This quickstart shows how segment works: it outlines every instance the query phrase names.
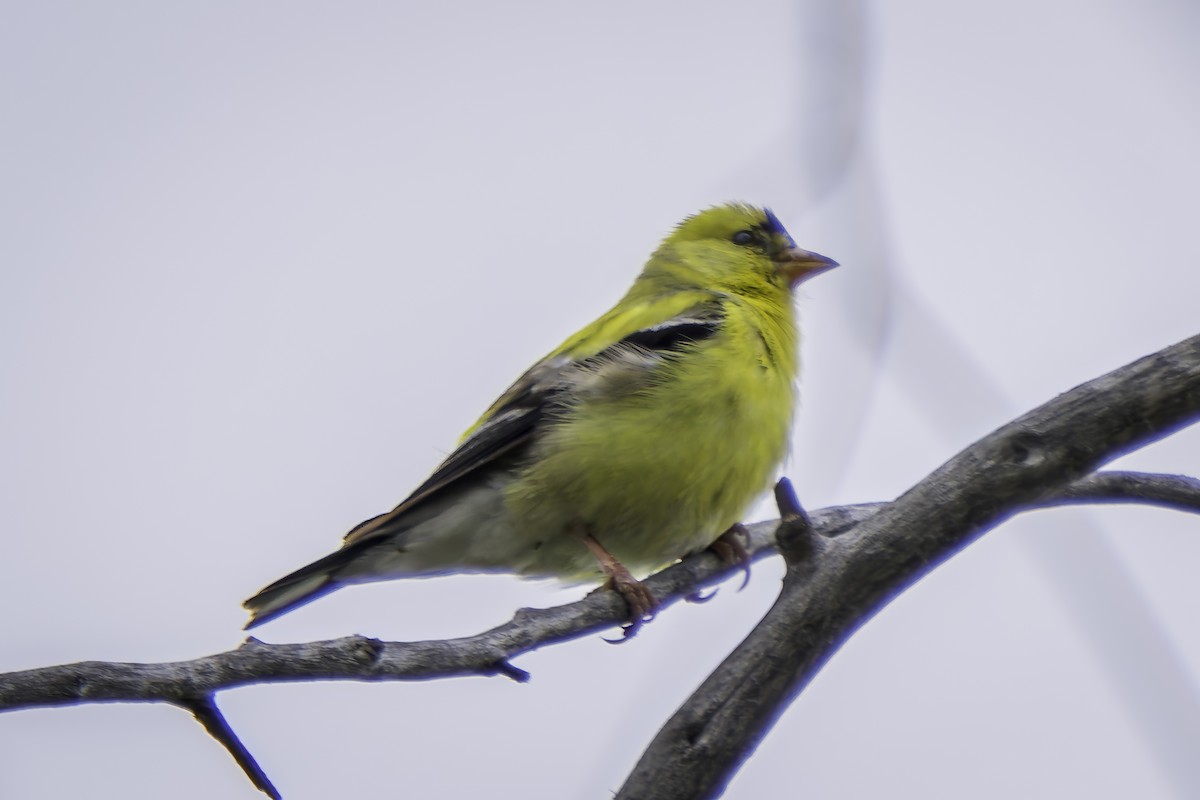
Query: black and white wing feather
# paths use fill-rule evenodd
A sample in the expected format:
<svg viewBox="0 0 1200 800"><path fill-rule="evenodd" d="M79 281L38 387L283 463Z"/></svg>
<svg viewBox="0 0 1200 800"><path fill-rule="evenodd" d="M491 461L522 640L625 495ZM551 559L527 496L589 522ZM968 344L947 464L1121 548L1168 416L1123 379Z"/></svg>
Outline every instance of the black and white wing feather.
<svg viewBox="0 0 1200 800"><path fill-rule="evenodd" d="M483 468L496 465L505 460L517 460L542 427L592 383L595 375L615 369L626 372L628 380L605 380L606 391L637 391L670 354L715 335L724 320L719 304L712 303L696 307L662 322L636 330L598 353L581 359L558 355L548 357L529 370L502 396L489 415L408 498L391 511L363 522L346 534L345 545L395 532L405 526L403 516L422 503L478 473Z"/></svg>

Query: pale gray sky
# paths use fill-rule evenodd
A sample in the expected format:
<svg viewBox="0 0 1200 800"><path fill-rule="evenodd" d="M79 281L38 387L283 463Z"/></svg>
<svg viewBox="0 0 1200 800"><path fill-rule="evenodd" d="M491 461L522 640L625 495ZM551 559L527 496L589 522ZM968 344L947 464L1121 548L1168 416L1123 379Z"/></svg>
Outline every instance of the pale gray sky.
<svg viewBox="0 0 1200 800"><path fill-rule="evenodd" d="M613 2L583 7L553 3L8 3L0 31L0 214L0 499L7 535L0 571L0 671L84 659L164 661L220 651L241 641L242 598L334 547L348 527L403 498L512 377L621 294L661 235L684 215L727 198L772 205L800 242L846 265L808 285L801 300L806 366L791 474L808 506L888 499L1006 418L1096 375L1197 331L1200 240L1195 234L1200 165L1199 14L1184 2L875 3L804 2ZM1196 722L1200 521L1158 510L1044 512L994 531L892 604L835 657L730 786L727 797L1184 797L1200 780L1179 733ZM591 638L521 657L530 685L486 678L416 684L255 686L219 696L220 706L288 800L345 795L594 798L616 788L659 725L774 599L780 568L766 563L743 593L726 586L712 604L672 608L622 648ZM0 797L249 798L259 796L224 752L182 711L135 705L0 714ZM494 577L400 582L347 589L261 629L261 639L290 642L362 633L392 640L472 634L508 618L517 606L562 603L582 593ZM1200 433L1191 430L1127 460L1139 468L1200 473Z"/></svg>

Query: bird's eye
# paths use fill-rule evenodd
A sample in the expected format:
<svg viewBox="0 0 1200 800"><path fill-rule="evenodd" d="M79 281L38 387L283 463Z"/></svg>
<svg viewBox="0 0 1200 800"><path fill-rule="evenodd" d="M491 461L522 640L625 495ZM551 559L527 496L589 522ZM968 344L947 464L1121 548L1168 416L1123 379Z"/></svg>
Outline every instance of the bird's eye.
<svg viewBox="0 0 1200 800"><path fill-rule="evenodd" d="M734 234L732 238L732 243L742 246L751 245L757 243L758 238L754 232L749 230L743 230Z"/></svg>

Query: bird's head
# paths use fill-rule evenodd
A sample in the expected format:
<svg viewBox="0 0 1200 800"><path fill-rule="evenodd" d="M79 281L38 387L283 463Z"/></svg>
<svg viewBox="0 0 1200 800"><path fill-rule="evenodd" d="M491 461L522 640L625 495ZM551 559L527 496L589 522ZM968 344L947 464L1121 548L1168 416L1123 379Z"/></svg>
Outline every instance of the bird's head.
<svg viewBox="0 0 1200 800"><path fill-rule="evenodd" d="M666 239L647 265L647 277L658 271L675 280L690 280L708 287L735 291L765 284L786 290L819 273L837 266L837 262L824 256L799 248L778 219L770 210L736 203L709 208L685 219Z"/></svg>

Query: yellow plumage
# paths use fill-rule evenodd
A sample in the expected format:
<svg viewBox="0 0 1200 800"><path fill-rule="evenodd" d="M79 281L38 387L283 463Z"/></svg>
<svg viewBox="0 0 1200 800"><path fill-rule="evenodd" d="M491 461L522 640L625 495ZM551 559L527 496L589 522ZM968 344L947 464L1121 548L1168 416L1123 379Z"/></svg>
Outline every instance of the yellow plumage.
<svg viewBox="0 0 1200 800"><path fill-rule="evenodd" d="M771 212L735 203L707 210L685 220L658 248L625 296L608 312L571 337L516 381L465 435L459 446L423 485L393 511L362 523L348 534L342 549L274 583L246 602L256 625L346 583L422 575L497 571L570 580L611 578L639 616L643 611L626 568L642 574L713 543L771 483L788 447L795 396L798 339L790 290L801 280L835 265L830 259L799 249Z"/></svg>

